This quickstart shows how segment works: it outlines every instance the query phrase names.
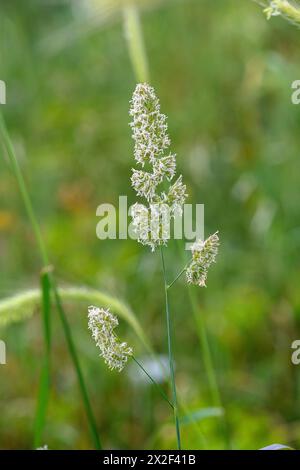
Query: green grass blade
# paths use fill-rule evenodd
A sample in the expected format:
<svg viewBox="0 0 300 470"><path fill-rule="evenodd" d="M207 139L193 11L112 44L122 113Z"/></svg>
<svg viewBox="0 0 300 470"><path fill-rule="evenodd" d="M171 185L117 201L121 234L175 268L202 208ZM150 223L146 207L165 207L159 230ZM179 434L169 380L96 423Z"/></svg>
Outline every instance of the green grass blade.
<svg viewBox="0 0 300 470"><path fill-rule="evenodd" d="M102 306L106 308L110 308L131 327L148 352L152 352L151 348L141 325L136 316L126 304L113 296L95 289L83 287L65 287L63 288L58 288L58 292L61 298L64 302L71 302L83 304L86 311L88 305L93 304ZM0 328L15 322L23 321L31 317L39 306L41 301L41 291L38 289L30 289L7 298L0 300Z"/></svg>
<svg viewBox="0 0 300 470"><path fill-rule="evenodd" d="M41 274L42 314L44 330L45 351L43 361L38 397L36 414L34 426L34 449L42 445L42 435L46 419L46 415L50 392L50 365L51 343L51 317L50 319L51 311L51 287L48 270L44 269Z"/></svg>
<svg viewBox="0 0 300 470"><path fill-rule="evenodd" d="M46 353L49 357L51 349L51 283L50 276L51 268L44 268L41 274L42 303L43 315L44 331L44 335L46 347Z"/></svg>
<svg viewBox="0 0 300 470"><path fill-rule="evenodd" d="M148 63L140 20L139 12L137 7L133 5L126 5L123 10L124 24L125 36L127 43L127 47L135 76L138 82L149 82L149 70Z"/></svg>
<svg viewBox="0 0 300 470"><path fill-rule="evenodd" d="M14 175L16 179L23 203L36 239L43 266L49 265L49 259L46 248L44 243L39 224L36 217L25 181L15 153L13 145L6 126L5 121L1 112L0 113L0 136L7 153L9 161L11 165Z"/></svg>
<svg viewBox="0 0 300 470"><path fill-rule="evenodd" d="M49 400L50 390L50 383L49 364L45 356L43 360L39 388L37 403L36 413L34 425L34 447L35 449L43 445L42 439L43 431L45 425L47 409Z"/></svg>

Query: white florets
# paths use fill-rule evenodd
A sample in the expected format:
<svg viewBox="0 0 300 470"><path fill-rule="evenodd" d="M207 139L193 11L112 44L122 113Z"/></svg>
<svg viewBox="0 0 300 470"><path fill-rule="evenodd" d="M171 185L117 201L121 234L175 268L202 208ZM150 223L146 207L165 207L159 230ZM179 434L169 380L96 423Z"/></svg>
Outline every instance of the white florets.
<svg viewBox="0 0 300 470"><path fill-rule="evenodd" d="M159 203L151 203L148 207L142 204L136 203L131 208L130 214L132 218L132 225L138 241L144 245L149 245L153 252L157 246L166 244L170 237L170 226L169 222L170 218L170 209L168 205L161 202Z"/></svg>
<svg viewBox="0 0 300 470"><path fill-rule="evenodd" d="M159 101L155 94L154 89L147 84L138 84L133 94L131 104L130 115L133 119L130 124L132 129L132 136L135 142L135 146L134 153L136 161L141 164L150 163L154 164L155 160L170 146L170 140L167 131L168 129L166 116L160 112L160 106Z"/></svg>
<svg viewBox="0 0 300 470"><path fill-rule="evenodd" d="M186 198L187 196L186 191L186 187L182 182L182 175L180 175L176 182L171 186L170 187L166 197L166 202L172 210L172 214L175 215L180 214L181 216L183 206Z"/></svg>
<svg viewBox="0 0 300 470"><path fill-rule="evenodd" d="M133 221L133 226L136 231L138 241L151 247L152 251L158 246L166 243L170 236L170 219L167 226L162 222L166 217L166 204L169 208L168 214L171 218L181 213L186 197L186 187L182 182L182 176L165 192L159 192L158 186L165 182L170 183L176 173L176 158L174 154L164 155L170 144L166 116L160 112L160 104L152 87L147 84L137 84L131 102L130 115L133 119L130 125L132 129L132 135L135 142L134 153L135 159L142 167L146 166L151 169L147 171L134 169L131 179L132 185L138 196L144 197L149 205L149 208L141 204L136 204L132 207L131 214Z"/></svg>
<svg viewBox="0 0 300 470"><path fill-rule="evenodd" d="M157 181L154 175L150 173L140 170L133 169L133 173L131 179L132 186L135 190L138 195L150 201L154 198L156 190L157 185Z"/></svg>
<svg viewBox="0 0 300 470"><path fill-rule="evenodd" d="M191 249L192 251L192 260L189 266L186 271L186 275L188 283L194 284L202 287L206 287L206 283L208 271L212 263L216 262L216 257L218 253L219 242L218 231L204 241L200 240L194 243Z"/></svg>
<svg viewBox="0 0 300 470"><path fill-rule="evenodd" d="M149 229L150 225L149 214L149 209L144 204L136 203L131 207L130 214L132 218L132 224L138 240L140 243L147 244L149 237Z"/></svg>
<svg viewBox="0 0 300 470"><path fill-rule="evenodd" d="M120 372L122 371L129 357L132 356L133 352L132 348L128 347L126 342L120 342L119 338L114 334L114 330L118 325L118 320L116 316L110 313L108 309L100 308L91 305L88 309L88 326L92 333L94 339L101 352L100 355L111 370L116 369Z"/></svg>
<svg viewBox="0 0 300 470"><path fill-rule="evenodd" d="M153 165L153 173L157 182L157 183L161 183L165 177L168 181L172 180L176 173L176 155L169 155L156 160Z"/></svg>

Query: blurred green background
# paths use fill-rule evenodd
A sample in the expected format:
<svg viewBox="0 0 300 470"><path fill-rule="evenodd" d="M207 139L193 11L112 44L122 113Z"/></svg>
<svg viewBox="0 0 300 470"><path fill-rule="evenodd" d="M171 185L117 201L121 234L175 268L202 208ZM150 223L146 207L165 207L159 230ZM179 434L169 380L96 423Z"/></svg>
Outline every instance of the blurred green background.
<svg viewBox="0 0 300 470"><path fill-rule="evenodd" d="M167 114L173 150L177 153L178 166L187 185L190 203L205 203L205 235L220 230L221 247L219 258L209 275L208 288L196 290L200 315L205 317L222 396L227 413L232 444L235 449L255 449L276 442L300 447L300 368L291 364L291 342L300 338L300 224L299 201L300 173L299 144L300 108L291 104L291 83L299 78L299 30L278 17L268 22L259 6L249 0L174 0L153 2L144 0L139 4L152 84L161 100L162 111ZM96 238L96 207L105 201L116 205L120 194L128 195L129 205L137 200L129 182L134 161L128 114L129 103L136 81L124 39L120 1L11 0L0 4L0 78L7 83L7 105L2 108L42 227L60 285L86 285L112 294L131 306L157 353L166 353L163 287L159 255L131 240L101 241ZM108 448L175 448L175 436L171 412L153 388L131 380L127 369L121 374L109 372L100 357L87 329L86 305L66 305L104 446ZM0 367L0 448L32 448L34 418L43 349L42 319L38 313L31 318L0 330L0 337L7 344L7 365ZM38 285L41 266L34 239L14 179L6 161L0 160L0 299ZM57 316L54 312L54 337L51 398L44 438L50 449L82 449L92 447L75 377ZM196 325L189 305L184 278L172 292L178 391L181 401L192 411L213 406L203 365ZM184 448L224 448L219 418L213 417L183 426ZM170 243L166 255L170 279L182 268L175 243ZM147 353L130 328L121 320L120 336L133 346L137 356Z"/></svg>

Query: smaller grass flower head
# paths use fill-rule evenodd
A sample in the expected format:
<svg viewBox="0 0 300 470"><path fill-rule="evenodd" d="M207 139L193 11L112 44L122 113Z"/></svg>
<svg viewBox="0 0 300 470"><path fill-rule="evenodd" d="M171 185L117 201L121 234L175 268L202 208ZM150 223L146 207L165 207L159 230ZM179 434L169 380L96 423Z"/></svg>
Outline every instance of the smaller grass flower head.
<svg viewBox="0 0 300 470"><path fill-rule="evenodd" d="M206 283L209 267L210 269L211 264L216 262L216 257L218 253L219 242L218 231L204 241L200 240L194 243L191 249L192 251L192 260L186 271L187 282L191 284L197 285L201 287L206 287Z"/></svg>
<svg viewBox="0 0 300 470"><path fill-rule="evenodd" d="M88 326L92 333L92 336L100 350L100 356L103 357L104 361L108 366L111 371L115 369L120 372L122 371L129 357L132 356L133 352L132 348L128 346L126 342L121 342L114 332L114 330L119 324L117 317L110 312L109 309L99 308L91 305L88 309Z"/></svg>

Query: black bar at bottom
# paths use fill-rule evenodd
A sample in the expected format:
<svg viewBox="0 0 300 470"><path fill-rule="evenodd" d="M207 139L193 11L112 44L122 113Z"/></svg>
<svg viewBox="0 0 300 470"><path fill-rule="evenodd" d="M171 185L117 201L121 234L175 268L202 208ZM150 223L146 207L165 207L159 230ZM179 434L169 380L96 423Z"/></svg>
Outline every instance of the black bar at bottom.
<svg viewBox="0 0 300 470"><path fill-rule="evenodd" d="M1 468L4 468L4 464L36 464L41 464L43 469L48 468L53 469L53 465L58 464L71 464L82 465L86 467L91 464L94 470L99 466L113 466L120 465L126 468L137 468L143 465L154 466L193 466L206 464L210 465L227 463L236 468L240 468L241 463L254 464L257 462L261 464L282 465L292 464L300 462L300 452L291 450L251 451L166 451L123 451L119 450L107 451L53 451L49 450L19 451L2 450L0 453Z"/></svg>

